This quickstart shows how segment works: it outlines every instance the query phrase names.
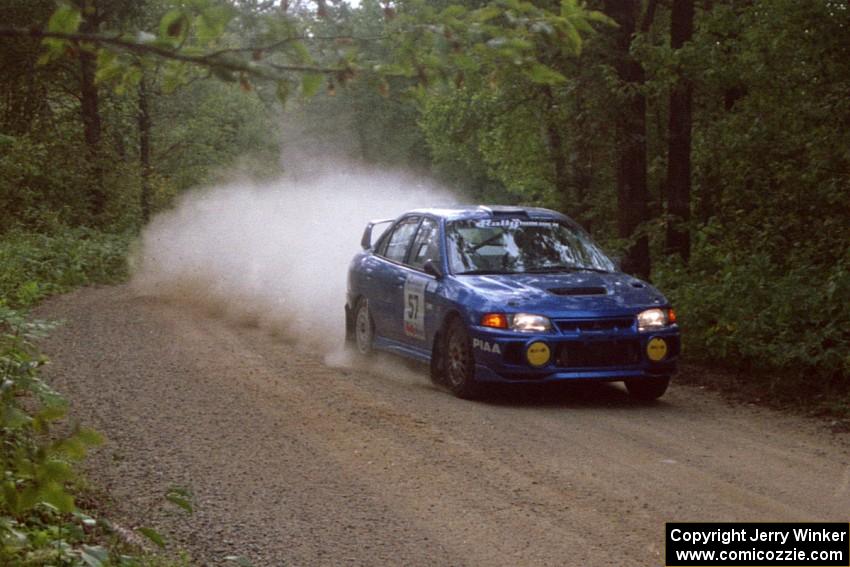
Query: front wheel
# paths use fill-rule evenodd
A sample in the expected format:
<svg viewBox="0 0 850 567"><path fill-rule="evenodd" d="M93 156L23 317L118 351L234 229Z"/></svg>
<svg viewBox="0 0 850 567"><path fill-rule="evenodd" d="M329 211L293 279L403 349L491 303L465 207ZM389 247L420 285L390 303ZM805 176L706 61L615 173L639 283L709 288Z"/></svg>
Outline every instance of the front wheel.
<svg viewBox="0 0 850 567"><path fill-rule="evenodd" d="M446 330L442 355L442 361L444 369L445 384L457 397L467 399L476 398L480 393L480 385L474 380L475 370L475 362L470 338L465 326L460 319L454 318L449 323Z"/></svg>
<svg viewBox="0 0 850 567"><path fill-rule="evenodd" d="M625 382L626 387L631 397L637 400L644 401L652 401L661 397L666 391L670 382L670 376L662 376L660 377L654 377L631 380Z"/></svg>

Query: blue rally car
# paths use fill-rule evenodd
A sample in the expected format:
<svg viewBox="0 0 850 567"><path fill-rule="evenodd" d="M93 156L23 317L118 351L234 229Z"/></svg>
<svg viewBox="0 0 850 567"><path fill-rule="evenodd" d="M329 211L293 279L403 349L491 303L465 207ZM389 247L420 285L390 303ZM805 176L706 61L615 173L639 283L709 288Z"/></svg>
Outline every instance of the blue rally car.
<svg viewBox="0 0 850 567"><path fill-rule="evenodd" d="M619 271L583 229L564 215L544 208L480 207L411 210L394 220L369 222L362 237L362 251L355 256L349 268L346 313L346 338L362 356L379 349L429 363L432 377L460 397L474 397L485 383L534 383L573 380L624 381L630 394L637 399L654 400L666 391L680 351L680 336L675 314L666 298L651 285ZM373 226L391 223L373 244Z"/></svg>

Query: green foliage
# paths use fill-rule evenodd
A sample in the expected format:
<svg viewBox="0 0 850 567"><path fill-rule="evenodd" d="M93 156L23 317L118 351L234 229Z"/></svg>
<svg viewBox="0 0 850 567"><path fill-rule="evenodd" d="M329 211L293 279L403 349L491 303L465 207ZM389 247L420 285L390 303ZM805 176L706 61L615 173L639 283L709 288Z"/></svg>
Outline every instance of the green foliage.
<svg viewBox="0 0 850 567"><path fill-rule="evenodd" d="M845 392L850 391L850 287L848 220L850 216L850 153L850 136L844 124L850 119L846 93L850 85L850 53L845 36L850 24L848 10L833 3L801 3L784 0L769 0L746 7L719 5L701 21L696 38L679 62L703 89L695 122L694 161L694 256L688 269L665 266L656 276L678 302L685 325L689 356L706 360L721 360L737 368L765 370L752 379L762 381L769 390L805 390Z"/></svg>
<svg viewBox="0 0 850 567"><path fill-rule="evenodd" d="M170 487L165 496L166 500L177 506L190 514L193 513L193 507L191 502L192 498L191 492L184 487Z"/></svg>
<svg viewBox="0 0 850 567"><path fill-rule="evenodd" d="M65 434L57 433L53 428L65 415L68 403L39 376L40 369L47 361L32 344L47 333L54 325L28 319L23 313L10 309L0 302L0 472L0 555L4 566L17 567L42 565L102 567L140 567L144 565L171 565L175 563L128 552L125 545L118 542L109 523L92 517L76 508L75 497L80 482L72 465L85 458L87 449L104 441L96 432L78 427ZM183 489L172 489L167 495L170 500L186 510L189 494ZM162 548L165 544L163 537L153 530L139 529Z"/></svg>
<svg viewBox="0 0 850 567"><path fill-rule="evenodd" d="M850 304L850 254L847 249L839 261L827 268L816 268L806 259L794 259L786 269L772 261L769 252L750 249L735 252L711 242L710 234L714 227L700 232L689 268L670 262L658 267L656 273L657 283L667 291L677 306L685 332L684 339L688 356L739 369L762 371L752 376L753 381L763 377L769 390L786 395L793 392L799 397L801 389L844 395L850 391Z"/></svg>
<svg viewBox="0 0 850 567"><path fill-rule="evenodd" d="M143 527L139 527L138 531L149 540L161 549L165 548L166 544L165 540L161 534L155 530L151 528Z"/></svg>
<svg viewBox="0 0 850 567"><path fill-rule="evenodd" d="M79 431L58 438L47 436L51 424L64 415L66 405L64 400L39 377L38 370L46 361L33 347L32 341L44 335L49 326L42 322L28 321L20 314L0 304L0 406L0 440L3 446L0 458L3 474L0 502L0 555L11 558L19 557L22 562L38 557L49 557L54 553L71 558L74 554L56 544L65 540L59 525L51 520L75 511L74 498L67 488L74 478L71 463L84 457L86 448L101 439L91 432ZM24 399L30 401L25 406L20 402Z"/></svg>
<svg viewBox="0 0 850 567"><path fill-rule="evenodd" d="M484 182L479 185L479 198L504 201L534 203L557 207L559 201L555 193L545 140L539 135L546 117L532 104L522 104L534 100L534 93L490 89L469 84L464 87L433 93L425 99L419 124L425 134L434 160L444 168L463 169L469 174L477 174L480 179L491 179L505 189L495 190Z"/></svg>
<svg viewBox="0 0 850 567"><path fill-rule="evenodd" d="M563 74L552 66L553 61L578 54L582 50L585 37L594 34L596 23L604 27L613 25L612 21L604 15L572 0L565 0L552 7L522 0L496 0L484 3L437 3L415 0L405 3L399 17L390 23L389 30L395 39L396 55L406 66L399 71L418 78L425 85L433 78L457 82L469 73L488 76L491 82L506 82L520 77L531 84L555 85L565 82Z"/></svg>
<svg viewBox="0 0 850 567"><path fill-rule="evenodd" d="M126 274L126 257L130 239L129 235L116 235L99 233L90 229L80 228L59 231L54 234L15 232L9 233L0 238L0 263L3 267L0 277L0 301L15 306L29 306L46 296L66 291L82 285L94 283L108 283L120 281Z"/></svg>

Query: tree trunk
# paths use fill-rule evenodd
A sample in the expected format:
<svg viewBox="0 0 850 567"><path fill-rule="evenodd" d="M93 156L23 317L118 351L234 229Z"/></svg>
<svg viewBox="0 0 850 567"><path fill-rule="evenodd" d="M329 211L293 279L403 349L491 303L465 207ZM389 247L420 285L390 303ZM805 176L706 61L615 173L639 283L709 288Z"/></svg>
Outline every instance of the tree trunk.
<svg viewBox="0 0 850 567"><path fill-rule="evenodd" d="M146 77L143 72L138 89L138 119L141 185L140 199L141 217L142 223L146 224L150 219L151 207L151 189L150 185L151 165L151 152L150 148L151 132L151 125Z"/></svg>
<svg viewBox="0 0 850 567"><path fill-rule="evenodd" d="M89 200L90 213L95 221L99 220L105 210L106 198L103 186L103 167L101 161L101 146L102 130L97 86L95 82L96 64L96 54L81 48L79 53L80 73L81 115L84 131L84 137L87 150L87 158L92 179ZM84 33L96 33L98 29L98 16L96 11L85 15L79 30Z"/></svg>
<svg viewBox="0 0 850 567"><path fill-rule="evenodd" d="M575 218L591 235L594 229L591 216L589 212L588 197L591 191L593 176L593 143L590 138L594 135L586 121L587 111L582 93L582 88L579 84L574 97L573 115L575 116L575 130L577 134L574 147L575 157L572 161L573 181L575 188Z"/></svg>
<svg viewBox="0 0 850 567"><path fill-rule="evenodd" d="M554 178L554 186L563 208L572 215L576 214L570 198L570 183L567 159L565 155L563 138L558 127L557 106L554 96L550 87L546 86L542 88L546 101L546 116L545 135L549 156L549 160L552 165Z"/></svg>
<svg viewBox="0 0 850 567"><path fill-rule="evenodd" d="M669 106L667 188L668 217L666 229L666 251L671 254L678 254L686 263L689 259L690 247L690 231L688 227L690 219L691 166L692 92L691 82L686 78L679 77L670 92ZM694 0L673 0L671 16L671 48L678 49L691 38L693 32Z"/></svg>
<svg viewBox="0 0 850 567"><path fill-rule="evenodd" d="M632 38L637 28L637 19L641 6L640 0L605 0L605 13L620 25L615 33L616 43L614 56L614 64L620 79L629 84L624 102L617 112L616 127L618 160L617 169L617 216L619 237L632 241L622 261L622 270L645 278L649 278L650 268L649 244L647 235L636 236L637 228L648 219L648 203L649 195L647 182L646 111L645 97L639 90L645 79L644 69L629 53ZM650 23L645 20L640 29L648 29Z"/></svg>

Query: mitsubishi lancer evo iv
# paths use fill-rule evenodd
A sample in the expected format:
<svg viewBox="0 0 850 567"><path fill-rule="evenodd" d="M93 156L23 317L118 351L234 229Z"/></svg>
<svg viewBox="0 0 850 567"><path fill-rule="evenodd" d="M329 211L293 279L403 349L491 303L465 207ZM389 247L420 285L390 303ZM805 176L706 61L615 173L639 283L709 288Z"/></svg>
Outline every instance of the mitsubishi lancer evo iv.
<svg viewBox="0 0 850 567"><path fill-rule="evenodd" d="M415 209L392 220L369 222L361 240L363 250L354 257L349 268L346 313L346 340L363 356L382 350L430 364L432 378L463 398L475 397L487 383L539 383L576 380L623 381L632 397L650 401L663 395L675 370L680 350L680 335L675 313L667 299L654 286L622 272L577 224L561 213L541 208L479 207ZM390 224L373 243L371 238L375 225Z"/></svg>

